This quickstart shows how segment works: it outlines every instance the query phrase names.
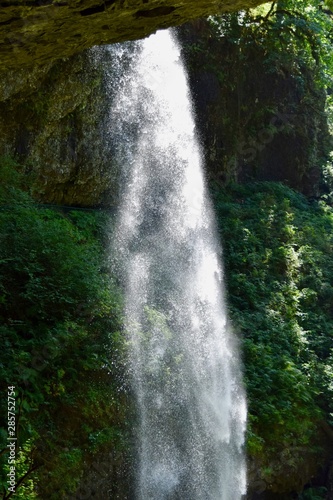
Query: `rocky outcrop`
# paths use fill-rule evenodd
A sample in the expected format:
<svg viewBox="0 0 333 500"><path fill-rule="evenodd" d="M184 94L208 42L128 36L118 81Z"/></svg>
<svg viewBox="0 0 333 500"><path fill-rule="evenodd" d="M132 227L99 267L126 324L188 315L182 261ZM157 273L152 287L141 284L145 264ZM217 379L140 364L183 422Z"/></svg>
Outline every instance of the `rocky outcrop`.
<svg viewBox="0 0 333 500"><path fill-rule="evenodd" d="M315 87L312 74L304 70L302 85L289 71L265 72L264 55L258 43L243 60L238 60L238 46L225 39L214 38L206 21L198 20L179 29L184 47L209 177L224 184L230 181L266 180L281 181L310 196L316 196L320 188L322 167L330 142L324 110L325 96L321 90ZM18 70L14 75L9 72L0 82L0 153L15 156L27 165L34 177L34 196L41 202L75 206L96 206L117 204L118 169L113 160L112 148L107 137L106 115L109 107L110 89L105 88L103 77L106 61L102 65L97 52L101 49L92 49L66 59L40 66L36 65L32 71Z"/></svg>
<svg viewBox="0 0 333 500"><path fill-rule="evenodd" d="M180 30L186 58L202 142L204 146L207 168L212 179L223 184L230 182L265 181L282 182L310 197L317 196L322 189L322 168L328 160L332 144L325 112L325 92L317 85L315 71L303 64L298 67L289 65L275 52L276 62L271 64L269 58L273 57L265 43L253 40L242 42L240 33L237 44L231 36L220 36L208 21L200 20L185 24Z"/></svg>
<svg viewBox="0 0 333 500"><path fill-rule="evenodd" d="M106 199L113 201L116 183L116 170L111 168L112 154L108 149L100 126L105 108L98 101L105 97L101 75L85 49L97 45L141 38L158 29L180 24L189 19L214 13L233 10L258 4L260 0L181 0L1 0L0 6L0 155L9 154L28 165L34 178L35 196L38 200L50 203L91 206L103 204Z"/></svg>
<svg viewBox="0 0 333 500"><path fill-rule="evenodd" d="M112 166L112 154L109 148L109 142L105 140L104 115L108 112L101 68L92 51L87 51L78 55L24 75L13 83L9 82L6 88L9 98L0 103L0 148L1 154L13 156L20 162L24 163L27 175L32 178L33 194L38 201L54 204L77 206L90 206L103 205L105 199L112 206L116 190L116 171Z"/></svg>
<svg viewBox="0 0 333 500"><path fill-rule="evenodd" d="M260 0L115 0L1 0L0 5L0 71L22 68L31 68L36 64L42 65L61 58L66 58L92 46L142 38L158 29L181 24L190 19L207 16L214 13L223 12L254 6L263 2Z"/></svg>

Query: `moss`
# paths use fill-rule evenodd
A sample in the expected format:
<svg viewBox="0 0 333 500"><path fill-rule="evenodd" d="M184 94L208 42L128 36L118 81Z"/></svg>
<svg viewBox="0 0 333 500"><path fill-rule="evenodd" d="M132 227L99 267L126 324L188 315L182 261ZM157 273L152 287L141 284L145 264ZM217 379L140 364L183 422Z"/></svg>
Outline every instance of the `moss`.
<svg viewBox="0 0 333 500"><path fill-rule="evenodd" d="M111 155L108 150L108 145L100 128L107 106L100 101L105 97L100 66L94 62L91 56L84 52L65 61L61 61L50 67L47 73L41 72L39 84L37 76L26 82L29 89L29 94L20 86L13 85L11 97L0 105L0 148L3 153L17 156L26 166L27 173L33 174L35 180L32 192L36 200L65 205L85 206L100 205L107 199L112 204L116 195L117 174L110 161Z"/></svg>
<svg viewBox="0 0 333 500"><path fill-rule="evenodd" d="M179 30L182 38L197 116L201 118L198 122L206 153L206 163L211 177L225 185L232 181L241 182L263 180L283 182L309 196L317 196L322 188L322 166L326 164L332 147L332 139L329 134L327 116L325 112L325 92L318 82L319 68L310 60L302 59L305 47L298 47L294 39L294 57L291 62L284 45L275 47L275 33L268 31L259 36L251 16L242 24L236 16L226 15L215 21L202 20L186 24ZM223 36L216 26L220 26Z"/></svg>
<svg viewBox="0 0 333 500"><path fill-rule="evenodd" d="M36 63L41 65L60 58L68 57L91 46L141 38L159 29L181 24L190 19L207 16L214 13L239 9L259 4L261 0L226 0L221 3L214 0L149 0L145 1L135 0L108 0L104 2L97 0L71 1L67 0L50 2L9 0L0 9L0 72L13 68L31 67Z"/></svg>

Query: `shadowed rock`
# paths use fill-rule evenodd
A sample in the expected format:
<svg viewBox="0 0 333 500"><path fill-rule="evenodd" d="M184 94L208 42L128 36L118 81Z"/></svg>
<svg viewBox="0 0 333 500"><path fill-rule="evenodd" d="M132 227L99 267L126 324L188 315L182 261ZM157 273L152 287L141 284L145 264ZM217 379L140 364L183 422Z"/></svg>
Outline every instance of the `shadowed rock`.
<svg viewBox="0 0 333 500"><path fill-rule="evenodd" d="M179 25L188 20L222 12L232 11L255 6L263 0L108 0L101 1L97 0L1 0L0 5L0 72L12 68L27 68L37 63L41 65L60 58L66 58L91 46L143 38L160 28Z"/></svg>

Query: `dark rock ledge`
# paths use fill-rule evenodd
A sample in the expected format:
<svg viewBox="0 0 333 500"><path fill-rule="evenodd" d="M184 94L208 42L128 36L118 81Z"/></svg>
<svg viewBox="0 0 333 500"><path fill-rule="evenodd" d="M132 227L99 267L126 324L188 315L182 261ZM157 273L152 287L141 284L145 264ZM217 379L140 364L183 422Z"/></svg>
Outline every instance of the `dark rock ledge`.
<svg viewBox="0 0 333 500"><path fill-rule="evenodd" d="M182 24L188 20L222 12L237 10L259 4L263 0L103 0L0 0L0 71L16 68L28 68L36 64L42 65L61 58L66 58L92 46L142 38L158 29Z"/></svg>

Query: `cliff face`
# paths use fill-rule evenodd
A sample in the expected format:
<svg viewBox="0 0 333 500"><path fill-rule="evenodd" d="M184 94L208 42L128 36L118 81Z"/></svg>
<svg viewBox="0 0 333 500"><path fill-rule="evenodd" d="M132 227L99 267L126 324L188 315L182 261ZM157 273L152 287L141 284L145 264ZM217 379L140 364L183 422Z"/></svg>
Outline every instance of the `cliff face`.
<svg viewBox="0 0 333 500"><path fill-rule="evenodd" d="M223 39L214 38L206 21L200 19L179 29L184 47L209 177L224 184L230 181L267 180L284 182L290 186L310 196L316 196L321 188L321 173L330 142L324 110L325 94L314 86L312 71L304 71L302 78L281 67L274 71L266 66L264 50L257 44L240 58L238 46ZM0 153L16 156L26 164L28 170L34 177L35 197L42 202L79 206L114 205L117 198L117 167L113 160L112 149L107 138L106 124L111 88L106 89L103 74L106 67L112 67L109 53L92 49L63 60L54 61L42 66L35 65L31 71L21 70L10 72L0 80ZM109 59L101 62L101 52Z"/></svg>
<svg viewBox="0 0 333 500"><path fill-rule="evenodd" d="M289 65L277 51L274 55L269 49L268 41L242 40L240 34L237 42L230 36L222 36L216 33L209 22L200 20L185 25L180 29L201 136L205 151L207 167L211 178L223 184L230 182L265 181L282 182L308 196L317 196L322 188L322 167L328 159L331 143L325 111L325 92L316 83L316 72L309 66Z"/></svg>
<svg viewBox="0 0 333 500"><path fill-rule="evenodd" d="M100 3L96 0L58 1L7 1L3 0L0 11L0 153L13 155L28 164L35 178L35 197L44 202L84 206L101 205L116 202L117 168L112 163L112 153L105 139L105 130L102 126L107 110L101 67L86 48L96 45L143 37L160 27L175 25L195 17L257 4L261 0L227 0L221 3L210 0L201 0L194 3L189 0L117 0ZM209 175L220 182L256 180L282 181L310 196L319 194L322 167L327 149L327 125L324 113L325 97L313 84L311 73L306 71L301 77L281 67L273 71L267 67L267 50L255 42L249 49L214 35L206 21L198 20L179 30L184 42L190 78Z"/></svg>
<svg viewBox="0 0 333 500"><path fill-rule="evenodd" d="M61 58L65 58L92 46L142 38L158 29L181 24L190 19L207 16L215 13L241 9L257 5L262 0L223 0L219 2L211 0L69 0L2 0L0 4L0 72L10 69L31 68L36 64L42 65Z"/></svg>
<svg viewBox="0 0 333 500"><path fill-rule="evenodd" d="M75 206L84 206L101 205L107 197L109 203L113 203L111 191L115 185L115 170L110 167L111 158L103 127L103 117L107 109L103 87L103 80L98 62L94 60L93 52L86 51L65 61L60 61L24 74L13 83L7 82L8 99L0 103L0 153L14 156L25 163L27 174L33 177L34 197L43 202Z"/></svg>
<svg viewBox="0 0 333 500"><path fill-rule="evenodd" d="M0 4L0 154L14 155L29 165L36 180L35 197L40 200L55 203L90 206L103 203L114 194L116 172L110 173L110 154L105 143L100 124L105 111L98 101L103 93L101 73L91 62L85 49L98 45L142 38L158 29L181 24L186 20L219 12L235 10L256 5L262 0L226 0L219 2L212 0L104 0L3 0Z"/></svg>

